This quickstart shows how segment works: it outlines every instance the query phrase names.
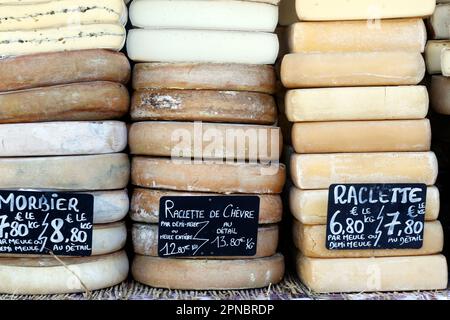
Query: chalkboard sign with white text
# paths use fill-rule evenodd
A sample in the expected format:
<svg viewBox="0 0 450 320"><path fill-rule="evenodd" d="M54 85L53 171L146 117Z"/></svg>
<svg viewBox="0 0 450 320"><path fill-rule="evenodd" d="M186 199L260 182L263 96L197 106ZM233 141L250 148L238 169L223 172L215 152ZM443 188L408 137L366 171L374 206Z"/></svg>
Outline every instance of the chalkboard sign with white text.
<svg viewBox="0 0 450 320"><path fill-rule="evenodd" d="M256 252L260 200L258 196L175 196L173 197L162 197L160 201L159 234L158 249L160 257L191 256L254 256Z"/></svg>
<svg viewBox="0 0 450 320"><path fill-rule="evenodd" d="M0 253L17 254L47 254L51 252L56 255L77 256L90 256L92 249L92 237L94 196L87 194L77 194L50 192L18 191L0 191Z"/></svg>
<svg viewBox="0 0 450 320"><path fill-rule="evenodd" d="M422 247L423 241L426 199L426 184L336 184L331 186L329 190L328 215L326 241L327 249L332 250L390 249L418 249Z"/></svg>

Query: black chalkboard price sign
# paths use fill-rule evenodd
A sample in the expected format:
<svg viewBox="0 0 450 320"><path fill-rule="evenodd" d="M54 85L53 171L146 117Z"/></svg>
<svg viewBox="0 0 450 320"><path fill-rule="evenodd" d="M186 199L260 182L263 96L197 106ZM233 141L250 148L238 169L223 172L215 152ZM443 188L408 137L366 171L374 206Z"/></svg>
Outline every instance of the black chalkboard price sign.
<svg viewBox="0 0 450 320"><path fill-rule="evenodd" d="M329 190L328 217L327 223L326 246L330 250L390 249L418 249L422 247L424 227L426 198L426 184L336 184L331 186Z"/></svg>
<svg viewBox="0 0 450 320"><path fill-rule="evenodd" d="M162 197L160 201L159 234L158 248L160 257L217 256L254 256L256 252L260 199L256 196L176 196L174 197Z"/></svg>
<svg viewBox="0 0 450 320"><path fill-rule="evenodd" d="M17 254L50 254L72 256L90 256L92 251L92 239L94 198L92 195L49 192L19 191L0 191L0 253Z"/></svg>

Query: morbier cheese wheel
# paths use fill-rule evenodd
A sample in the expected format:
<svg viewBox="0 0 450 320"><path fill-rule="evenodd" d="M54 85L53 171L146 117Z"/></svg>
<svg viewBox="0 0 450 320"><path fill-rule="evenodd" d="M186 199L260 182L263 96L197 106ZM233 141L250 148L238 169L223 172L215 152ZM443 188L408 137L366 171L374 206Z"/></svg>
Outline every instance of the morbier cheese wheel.
<svg viewBox="0 0 450 320"><path fill-rule="evenodd" d="M272 94L276 92L276 78L274 68L268 65L234 64L206 63L139 63L134 66L133 75L133 87L135 90L146 89L180 89L203 90L242 91L258 92Z"/></svg>
<svg viewBox="0 0 450 320"><path fill-rule="evenodd" d="M341 292L375 292L398 291L437 290L447 288L448 274L446 258L442 255L399 257L357 258L322 259L305 257L298 254L297 261L297 272L302 282L313 291L322 293Z"/></svg>
<svg viewBox="0 0 450 320"><path fill-rule="evenodd" d="M320 258L363 258L391 256L411 256L428 255L440 253L443 249L444 241L444 234L442 226L439 221L427 222L424 224L423 245L420 249L379 249L373 250L369 249L355 250L328 250L326 247L326 225L303 225L294 219L293 229L293 240L294 244L302 253L305 257Z"/></svg>
<svg viewBox="0 0 450 320"><path fill-rule="evenodd" d="M441 51L441 65L442 75L448 77L450 76L450 48L446 48Z"/></svg>
<svg viewBox="0 0 450 320"><path fill-rule="evenodd" d="M232 124L199 123L187 122L170 122L148 121L131 124L129 132L129 144L131 154L170 157L170 156L186 158L197 157L202 157L206 159L234 159L267 160L279 160L282 147L282 140L280 128L272 126Z"/></svg>
<svg viewBox="0 0 450 320"><path fill-rule="evenodd" d="M102 224L115 222L123 219L127 215L129 208L129 200L128 191L125 189L122 190L104 191L89 192L94 196L94 223L98 224Z"/></svg>
<svg viewBox="0 0 450 320"><path fill-rule="evenodd" d="M227 0L210 1L196 0L176 0L172 1L158 0L150 1L132 1L130 8L130 19L134 27L150 29L154 28L177 29L195 29L249 31L272 32L274 31L278 21L278 9L275 5L254 2Z"/></svg>
<svg viewBox="0 0 450 320"><path fill-rule="evenodd" d="M216 161L174 160L164 158L134 157L132 161L132 171L131 176L133 185L155 189L163 189L183 191L189 191L212 192L228 194L233 193L268 194L276 194L281 193L286 177L284 165L276 163L264 165L260 164Z"/></svg>
<svg viewBox="0 0 450 320"><path fill-rule="evenodd" d="M0 1L0 31L8 31L38 29L56 27L67 25L90 24L109 23L121 23L121 19L124 14L125 8L123 0L61 0L57 1L51 1L36 3L15 3L5 4Z"/></svg>
<svg viewBox="0 0 450 320"><path fill-rule="evenodd" d="M145 120L171 120L194 121L227 122L245 123L266 124L273 124L276 120L276 106L274 98L267 94L248 92L207 90L175 90L171 89L167 90L139 90L135 91L132 97L131 110L131 116L134 121Z"/></svg>
<svg viewBox="0 0 450 320"><path fill-rule="evenodd" d="M295 187L291 187L289 195L289 200L290 210L294 217L302 223L308 225L319 225L327 223L328 201L329 194L328 190L302 190ZM433 221L438 219L440 208L440 196L438 188L432 186L427 188L426 199L425 221Z"/></svg>
<svg viewBox="0 0 450 320"><path fill-rule="evenodd" d="M373 121L347 121L325 122L311 122L295 123L292 129L292 145L297 153L326 153L359 152L424 151L429 151L431 147L431 128L429 119L424 119L420 120Z"/></svg>
<svg viewBox="0 0 450 320"><path fill-rule="evenodd" d="M391 51L393 52L364 52L324 53L298 53L286 55L283 59L281 67L281 78L284 86L288 88L317 87L362 86L409 85L416 85L423 79L425 72L425 64L422 55L418 52ZM386 68L386 66L395 66L395 68Z"/></svg>
<svg viewBox="0 0 450 320"><path fill-rule="evenodd" d="M128 155L121 153L119 154L91 155L85 156L45 157L9 158L0 158L0 189L44 189L67 190L102 190L121 189L127 186L129 178L130 167Z"/></svg>
<svg viewBox="0 0 450 320"><path fill-rule="evenodd" d="M425 51L425 58L427 70L428 74L438 74L442 73L441 64L441 53L443 49L450 48L450 40L432 40L427 43Z"/></svg>
<svg viewBox="0 0 450 320"><path fill-rule="evenodd" d="M132 274L135 280L153 287L172 289L191 290L212 290L243 289L260 288L279 283L283 279L285 266L284 265L284 258L281 254L277 254L271 257L252 259L224 260L168 259L148 256L136 255L132 264Z"/></svg>
<svg viewBox="0 0 450 320"><path fill-rule="evenodd" d="M52 122L21 124L4 124L0 125L0 135L2 138L2 143L0 146L0 157L31 156L64 155L75 155L92 154L113 153L123 151L127 145L127 129L124 122L114 121L107 121L103 122Z"/></svg>
<svg viewBox="0 0 450 320"><path fill-rule="evenodd" d="M0 81L0 91L8 91L72 83L91 81L109 81L114 82L127 83L130 77L130 65L127 58L124 54L106 50L83 50L79 51L70 51L38 54L0 59L0 74L2 74L2 81Z"/></svg>
<svg viewBox="0 0 450 320"><path fill-rule="evenodd" d="M154 190L139 188L135 188L132 196L130 212L130 216L133 221L149 223L158 223L159 219L159 210L161 197L168 196L209 196L214 197L221 196L220 194L208 193L179 192L175 191ZM280 222L282 218L283 211L283 207L280 195L256 195L260 198L259 219L259 224L268 224Z"/></svg>
<svg viewBox="0 0 450 320"><path fill-rule="evenodd" d="M19 295L20 294L58 294L82 292L101 289L113 286L125 280L128 276L129 266L127 255L122 251L111 254L93 257L73 258L62 258L62 263L53 257L39 258L0 258L0 293Z"/></svg>
<svg viewBox="0 0 450 320"><path fill-rule="evenodd" d="M288 90L285 99L285 112L288 119L293 122L359 120L385 120L408 119L422 119L427 115L429 100L426 86L394 86L392 87L360 87L338 88L319 88Z"/></svg>
<svg viewBox="0 0 450 320"><path fill-rule="evenodd" d="M132 227L132 241L135 254L157 257L158 255L158 242L159 236L158 229L158 225L154 224L145 224L135 223ZM245 259L254 258L258 258L271 256L275 254L278 246L279 232L279 227L276 225L259 226L257 237L257 248L256 255L251 257L240 257ZM197 256L195 257L182 257L184 258L207 259L219 259L226 260L240 258L236 256L221 257L215 256Z"/></svg>
<svg viewBox="0 0 450 320"><path fill-rule="evenodd" d="M393 20L382 20L374 22L366 21L341 21L319 22L302 22L291 25L288 31L289 52L293 53L304 52L356 52L373 51L377 52L384 51L400 51L423 52L427 39L427 35L425 25L422 19L395 19Z"/></svg>
<svg viewBox="0 0 450 320"><path fill-rule="evenodd" d="M429 37L432 39L450 39L450 4L440 4L437 5L433 14L428 20L429 30Z"/></svg>
<svg viewBox="0 0 450 320"><path fill-rule="evenodd" d="M101 49L108 49L116 51L120 51L124 45L126 36L125 28L119 24L92 24L90 25L75 25L44 29L22 30L8 31L0 32L0 57L5 57L25 55L40 53L74 50Z"/></svg>
<svg viewBox="0 0 450 320"><path fill-rule="evenodd" d="M153 61L164 62L200 62L223 63L262 64L273 64L277 58L279 46L276 34L257 32L197 30L183 30L133 29L129 31L127 41L127 52L130 59L137 62L149 62Z"/></svg>
<svg viewBox="0 0 450 320"><path fill-rule="evenodd" d="M446 115L450 115L450 78L441 76L433 76L431 80L430 93L430 105L433 110L438 113Z"/></svg>
<svg viewBox="0 0 450 320"><path fill-rule="evenodd" d="M392 153L355 153L333 154L313 154L293 155L291 159L291 174L293 182L298 188L305 189L323 189L328 188L331 184L372 183L421 183L429 185L434 185L438 172L438 165L436 157L433 152L410 152L402 153L394 152Z"/></svg>

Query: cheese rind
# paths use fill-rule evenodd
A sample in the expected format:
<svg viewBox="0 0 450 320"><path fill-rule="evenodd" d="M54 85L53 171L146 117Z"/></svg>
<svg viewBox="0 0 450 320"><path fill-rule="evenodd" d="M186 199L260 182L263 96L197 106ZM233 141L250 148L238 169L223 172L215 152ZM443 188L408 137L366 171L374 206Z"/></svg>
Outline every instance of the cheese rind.
<svg viewBox="0 0 450 320"><path fill-rule="evenodd" d="M139 188L135 188L132 196L130 212L130 216L133 221L148 223L158 223L159 219L159 209L161 197L170 196L204 196L217 197L221 196L220 194L208 193L167 191L161 190L154 190ZM260 198L259 215L259 224L268 224L280 222L282 218L283 211L283 207L280 195L267 195L256 195Z"/></svg>
<svg viewBox="0 0 450 320"><path fill-rule="evenodd" d="M429 30L430 30L429 35L431 39L450 39L450 4L441 4L437 5L433 14L428 20Z"/></svg>
<svg viewBox="0 0 450 320"><path fill-rule="evenodd" d="M195 121L226 122L265 124L273 124L276 120L276 106L274 98L267 94L247 92L229 91L201 90L170 90L138 90L134 92L131 105L131 116L133 120L172 120Z"/></svg>
<svg viewBox="0 0 450 320"><path fill-rule="evenodd" d="M203 90L242 91L258 92L272 94L276 92L276 81L275 72L272 66L266 65L236 64L204 63L139 63L134 66L133 75L133 87L135 90L144 89L180 89Z"/></svg>
<svg viewBox="0 0 450 320"><path fill-rule="evenodd" d="M442 72L441 63L441 53L443 49L450 48L450 40L432 40L427 43L425 51L425 60L428 74L439 74Z"/></svg>
<svg viewBox="0 0 450 320"><path fill-rule="evenodd" d="M413 85L418 84L423 78L425 74L425 64L422 55L418 52L411 52L394 51L390 52L355 52L333 53L296 53L286 55L283 59L281 67L281 80L286 88L318 87L361 86ZM396 68L386 68L386 65L392 65Z"/></svg>
<svg viewBox="0 0 450 320"><path fill-rule="evenodd" d="M114 82L127 83L130 77L131 69L128 60L124 54L107 50L82 50L80 51L68 51L52 53L46 53L14 57L4 59L0 59L0 74L2 74L2 80L0 83L0 91L9 91L39 87L45 87L55 85L91 81L109 81Z"/></svg>
<svg viewBox="0 0 450 320"><path fill-rule="evenodd" d="M288 35L289 51L292 53L305 52L358 52L373 51L377 52L388 51L400 51L423 52L425 47L427 37L425 25L422 19L396 19L394 20L383 20L375 22L367 21L342 21L320 22L302 22L291 25L288 30Z"/></svg>
<svg viewBox="0 0 450 320"><path fill-rule="evenodd" d="M7 189L44 189L67 190L101 190L122 189L126 187L129 179L130 166L127 154L117 154L94 155L84 156L46 157L10 158L0 158L0 175L2 178L0 181L0 188Z"/></svg>
<svg viewBox="0 0 450 320"><path fill-rule="evenodd" d="M329 194L328 190L302 190L295 187L291 187L289 195L289 199L290 211L297 220L306 225L322 225L327 223L328 199ZM432 186L427 188L426 199L425 221L433 221L438 219L440 208L440 196L438 188Z"/></svg>
<svg viewBox="0 0 450 320"><path fill-rule="evenodd" d="M332 154L296 154L291 157L291 176L294 183L299 189L327 189L331 184L348 183L421 183L429 185L434 185L438 174L438 165L436 157L433 152L408 152L400 153L395 152L391 153L354 153Z"/></svg>
<svg viewBox="0 0 450 320"><path fill-rule="evenodd" d="M343 292L374 292L397 291L436 290L447 288L448 272L446 258L442 255L438 255L407 257L354 258L326 259L308 258L298 254L297 261L297 272L302 282L312 290L320 293Z"/></svg>
<svg viewBox="0 0 450 320"><path fill-rule="evenodd" d="M151 61L168 62L195 62L228 63L257 64L273 64L277 58L279 46L276 34L257 32L219 31L205 30L156 30L133 29L129 31L127 41L127 52L130 59L137 62L147 62Z"/></svg>
<svg viewBox="0 0 450 320"><path fill-rule="evenodd" d="M294 219L294 223L292 228L294 245L301 251L304 256L315 258L354 258L394 256L415 256L428 255L440 253L443 249L444 241L444 234L442 224L438 221L424 223L423 246L419 249L383 249L343 250L328 250L326 247L326 225L304 225Z"/></svg>
<svg viewBox="0 0 450 320"><path fill-rule="evenodd" d="M449 77L450 75L450 48L448 49L443 49L441 52L441 66L442 74L447 77Z"/></svg>
<svg viewBox="0 0 450 320"><path fill-rule="evenodd" d="M347 121L325 122L313 122L295 123L292 128L292 145L297 153L334 153L357 152L390 152L413 151L429 151L431 147L431 128L429 119L416 120L380 121Z"/></svg>
<svg viewBox="0 0 450 320"><path fill-rule="evenodd" d="M431 80L430 93L430 105L433 110L438 113L446 115L450 115L450 78L441 76L433 76Z"/></svg>
<svg viewBox="0 0 450 320"><path fill-rule="evenodd" d="M171 289L202 290L212 290L241 289L260 288L279 283L282 279L284 274L284 258L281 254L277 254L271 257L252 259L224 260L215 260L173 259L136 255L132 265L132 274L135 280L154 287Z"/></svg>
<svg viewBox="0 0 450 320"><path fill-rule="evenodd" d="M246 259L267 257L275 255L278 246L279 230L278 226L274 225L270 225L266 226L260 226L257 233L256 254L250 257L226 256L225 257L215 256L211 256L183 257L186 258L205 259L205 258L214 260L219 259L226 260L244 258ZM158 255L158 239L159 241L158 225L154 224L146 224L134 223L132 227L132 241L135 254L157 257Z"/></svg>
<svg viewBox="0 0 450 320"><path fill-rule="evenodd" d="M422 119L427 115L429 99L426 86L394 86L392 87L360 87L338 88L320 88L288 90L285 99L285 112L288 119L293 122L316 121L372 120Z"/></svg>
<svg viewBox="0 0 450 320"><path fill-rule="evenodd" d="M83 292L87 290L96 290L113 286L123 281L127 278L129 269L128 259L125 251L122 251L111 254L93 257L77 258L63 258L64 266L53 257L35 259L23 258L4 258L0 259L0 292L8 294L50 294Z"/></svg>
<svg viewBox="0 0 450 320"><path fill-rule="evenodd" d="M286 179L285 168L284 164L274 163L265 165L261 164L243 163L236 163L217 161L173 160L162 158L138 157L134 157L132 161L132 183L137 186L155 189L162 189L184 191L191 191L225 193L277 194L281 192Z"/></svg>
<svg viewBox="0 0 450 320"><path fill-rule="evenodd" d="M178 1L174 1L155 0L151 1L132 1L130 8L130 19L133 26L142 28L191 29L224 30L251 31L270 32L274 31L278 21L278 12L277 7L269 4L255 2L233 1L234 0L220 1L186 0Z"/></svg>

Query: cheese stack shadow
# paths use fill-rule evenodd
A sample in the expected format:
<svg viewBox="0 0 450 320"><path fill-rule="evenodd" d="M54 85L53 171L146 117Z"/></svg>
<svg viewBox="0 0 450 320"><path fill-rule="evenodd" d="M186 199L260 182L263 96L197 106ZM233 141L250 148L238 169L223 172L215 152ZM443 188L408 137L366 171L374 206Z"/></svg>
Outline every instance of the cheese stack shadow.
<svg viewBox="0 0 450 320"><path fill-rule="evenodd" d="M135 187L131 207L133 247L136 254L132 267L132 275L137 281L155 287L199 290L256 288L278 283L284 276L284 257L277 253L278 235L278 223L282 217L281 193L285 179L285 167L278 163L283 140L279 128L273 125L276 121L276 105L272 96L275 92L275 74L272 66L278 54L278 40L273 32L277 23L277 7L274 1L132 1L130 8L130 20L137 29L131 29L127 42L127 51L130 58L137 62L133 71L133 89L131 119L136 122L130 127L129 142L132 158L132 183ZM258 195L260 199L259 225L256 255L251 257L196 257L166 258L158 257L158 228L160 199L164 196L219 196L226 195Z"/></svg>
<svg viewBox="0 0 450 320"><path fill-rule="evenodd" d="M312 290L318 292L348 292L430 290L447 288L447 265L445 257L440 254L443 244L443 229L438 219L439 207L439 191L434 186L438 172L436 156L430 151L431 133L429 121L426 117L428 109L428 96L426 87L417 85L424 78L425 66L421 53L425 50L426 30L422 17L432 15L435 4L434 0L401 1L379 0L344 1L340 0L296 0L282 2L280 9L280 24L289 25L287 38L289 54L284 56L281 67L281 79L286 88L285 109L288 120L294 123L292 130L292 142L295 153L291 158L291 177L295 186L290 191L290 208L295 219L293 225L293 240L298 251L296 260L298 277ZM357 184L362 183L421 183L427 185L427 206L423 248L413 250L327 250L326 245L326 232L328 197L328 188L333 184Z"/></svg>
<svg viewBox="0 0 450 320"><path fill-rule="evenodd" d="M32 255L0 252L0 292L11 294L49 294L83 292L109 287L118 284L127 278L129 267L127 255L123 250L126 240L126 228L123 220L130 207L126 187L129 181L130 167L128 156L123 152L127 145L127 125L119 119L127 114L129 107L129 95L125 85L130 79L130 66L127 57L119 52L124 45L126 36L124 25L127 20L127 8L122 0L95 0L19 1L0 1L0 110L0 190L50 192L55 195L68 192L94 195L92 244L82 243L84 247L92 247L91 256L85 257L54 256L46 253ZM49 222L56 217L49 214Z"/></svg>

